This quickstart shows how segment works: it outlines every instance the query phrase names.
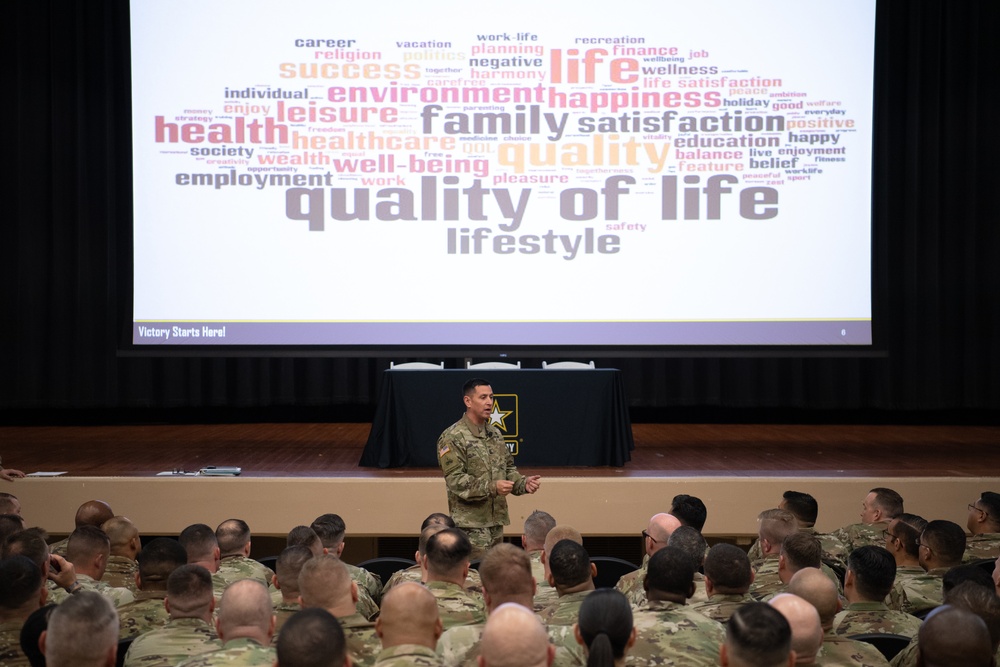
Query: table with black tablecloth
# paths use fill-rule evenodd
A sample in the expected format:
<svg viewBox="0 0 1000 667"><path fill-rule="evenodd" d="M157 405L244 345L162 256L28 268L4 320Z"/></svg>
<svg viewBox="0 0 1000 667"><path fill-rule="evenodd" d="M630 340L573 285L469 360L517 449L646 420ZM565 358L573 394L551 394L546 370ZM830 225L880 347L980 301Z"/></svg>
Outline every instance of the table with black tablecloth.
<svg viewBox="0 0 1000 667"><path fill-rule="evenodd" d="M495 398L495 423L515 454L515 463L520 466L620 466L629 460L634 446L627 401L620 371L616 369L529 369L395 370L385 370L373 425L359 465L384 468L405 466L420 467L437 466L435 445L440 434L464 414L462 387L471 378L482 378L491 383Z"/></svg>

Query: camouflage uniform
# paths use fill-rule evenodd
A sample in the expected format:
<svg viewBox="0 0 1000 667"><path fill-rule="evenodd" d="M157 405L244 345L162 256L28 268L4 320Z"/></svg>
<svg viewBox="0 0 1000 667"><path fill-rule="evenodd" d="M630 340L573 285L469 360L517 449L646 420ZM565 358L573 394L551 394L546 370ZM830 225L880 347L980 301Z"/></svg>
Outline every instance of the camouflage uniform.
<svg viewBox="0 0 1000 667"><path fill-rule="evenodd" d="M383 588L382 592L383 596L393 587L404 582L422 583L422 572L419 565L416 565L397 571L393 574ZM464 588L467 591L474 594L482 595L482 584L478 571L470 568L466 580Z"/></svg>
<svg viewBox="0 0 1000 667"><path fill-rule="evenodd" d="M154 629L162 627L169 621L169 615L165 607L166 591L140 591L133 602L119 608L120 630L119 638L122 640L144 634Z"/></svg>
<svg viewBox="0 0 1000 667"><path fill-rule="evenodd" d="M480 653L480 644L485 624L468 625L456 626L444 632L438 641L437 648L437 653L445 667L477 667L477 659Z"/></svg>
<svg viewBox="0 0 1000 667"><path fill-rule="evenodd" d="M378 667L407 667L411 666L434 667L441 667L443 664L434 650L424 646L413 644L404 644L384 649L378 654L375 664Z"/></svg>
<svg viewBox="0 0 1000 667"><path fill-rule="evenodd" d="M942 578L949 568L938 568L923 573L904 576L897 569L897 580L901 583L905 596L902 612L914 614L937 607L943 603Z"/></svg>
<svg viewBox="0 0 1000 667"><path fill-rule="evenodd" d="M750 587L749 592L750 596L759 601L772 597L780 592L784 592L785 585L778 576L779 558L777 555L772 555L765 558L757 568L756 575Z"/></svg>
<svg viewBox="0 0 1000 667"><path fill-rule="evenodd" d="M96 581L87 575L77 574L77 581L81 586L83 590L96 592L108 598L118 608L122 607L134 601L135 597L129 590L122 588L117 588L100 581Z"/></svg>
<svg viewBox="0 0 1000 667"><path fill-rule="evenodd" d="M358 586L358 600L356 604L356 611L369 620L374 619L379 613L379 607L369 595L367 590Z"/></svg>
<svg viewBox="0 0 1000 667"><path fill-rule="evenodd" d="M484 623L486 619L485 605L481 597L470 593L460 586L451 582L433 581L426 584L427 589L435 596L443 629L448 629L455 626L480 623Z"/></svg>
<svg viewBox="0 0 1000 667"><path fill-rule="evenodd" d="M59 586L52 580L47 580L45 583L48 593L47 594L47 604L60 604L66 600L70 594L63 588Z"/></svg>
<svg viewBox="0 0 1000 667"><path fill-rule="evenodd" d="M30 667L30 663L20 647L20 632L24 620L11 620L0 623L0 667Z"/></svg>
<svg viewBox="0 0 1000 667"><path fill-rule="evenodd" d="M916 667L917 663L918 647L918 641L916 635L908 645L901 650L892 660L889 664L893 667ZM995 659L1000 660L1000 649L998 649L994 655Z"/></svg>
<svg viewBox="0 0 1000 667"><path fill-rule="evenodd" d="M471 422L466 414L460 420L445 430L437 441L438 461L445 478L449 511L457 526L463 529L499 529L502 538L502 527L510 523L506 496L496 494L495 482L499 480L514 481L512 495L525 495L526 478L517 472L512 456L498 429L488 423L480 427ZM474 548L484 551L493 545L474 542Z"/></svg>
<svg viewBox="0 0 1000 667"><path fill-rule="evenodd" d="M725 631L722 625L685 605L664 601L651 601L644 609L633 613L633 624L637 634L636 642L629 652L629 664L638 667L650 667L663 664L663 656L670 656L673 665L680 667L707 667L717 665L720 645L725 641Z"/></svg>
<svg viewBox="0 0 1000 667"><path fill-rule="evenodd" d="M222 645L211 625L199 618L181 618L170 620L162 627L140 636L134 640L124 658L124 667L171 667L189 658L221 649Z"/></svg>
<svg viewBox="0 0 1000 667"><path fill-rule="evenodd" d="M584 647L576 641L573 625L548 626L548 631L550 642L556 649L552 667L584 667L587 663L587 658ZM630 662L630 657L626 659Z"/></svg>
<svg viewBox="0 0 1000 667"><path fill-rule="evenodd" d="M968 537L966 549L963 559L963 563L968 563L986 559L991 559L995 560L1000 554L1000 534L992 533L983 533Z"/></svg>
<svg viewBox="0 0 1000 667"><path fill-rule="evenodd" d="M850 667L854 666L867 667L883 667L889 664L882 654L872 645L827 632L815 661L815 665L819 667Z"/></svg>
<svg viewBox="0 0 1000 667"><path fill-rule="evenodd" d="M842 568L846 569L846 560L849 552L843 542L836 535L817 532L813 527L800 529L801 531L814 536L820 541L822 552L822 558L824 562L831 562ZM759 540L756 540L748 551L748 557L753 567L757 567L764 557L761 551Z"/></svg>
<svg viewBox="0 0 1000 667"><path fill-rule="evenodd" d="M222 557L217 573L213 574L213 584L218 591L220 584L222 592L230 584L236 581L246 579L254 579L260 582L266 587L270 586L274 573L271 569L252 559L239 555Z"/></svg>
<svg viewBox="0 0 1000 667"><path fill-rule="evenodd" d="M272 646L276 646L277 640L281 629L291 616L301 610L301 605L297 603L287 603L283 602L274 606L274 611L276 619L275 626L275 631L271 643Z"/></svg>
<svg viewBox="0 0 1000 667"><path fill-rule="evenodd" d="M708 601L708 597L705 585L705 576L699 572L695 572L694 577L695 591L691 598L688 599L688 604L694 604Z"/></svg>
<svg viewBox="0 0 1000 667"><path fill-rule="evenodd" d="M540 586L544 584L547 585L547 582L545 578L544 565L541 561L541 557L542 551L533 551L528 553L532 574L537 585Z"/></svg>
<svg viewBox="0 0 1000 667"><path fill-rule="evenodd" d="M56 554L65 557L68 546L68 537L64 539L56 542L49 545L50 554Z"/></svg>
<svg viewBox="0 0 1000 667"><path fill-rule="evenodd" d="M380 604L383 587L379 577L365 569L344 562L353 580L358 584L359 588L363 588L368 593L372 600L376 605Z"/></svg>
<svg viewBox="0 0 1000 667"><path fill-rule="evenodd" d="M543 585L539 585L536 589L536 593L533 599L533 610L537 613L548 607L557 603L559 597L557 589L547 584Z"/></svg>
<svg viewBox="0 0 1000 667"><path fill-rule="evenodd" d="M270 667L275 662L276 656L275 649L269 646L264 646L251 639L242 637L227 641L221 649L199 655L180 663L184 667L226 667L230 666L239 667Z"/></svg>
<svg viewBox="0 0 1000 667"><path fill-rule="evenodd" d="M860 523L848 525L830 533L844 544L847 554L862 546L885 546L885 539L882 532L888 528L889 522L879 522L871 524Z"/></svg>
<svg viewBox="0 0 1000 667"><path fill-rule="evenodd" d="M646 593L644 587L644 581L646 574L646 569L649 557L645 555L642 565L636 570L621 576L614 588L622 593L627 599L632 607L636 609L645 605L646 601Z"/></svg>
<svg viewBox="0 0 1000 667"><path fill-rule="evenodd" d="M748 593L743 595L735 594L716 594L710 597L707 601L697 603L692 605L692 609L720 623L726 623L735 610L744 605L755 601Z"/></svg>
<svg viewBox="0 0 1000 667"><path fill-rule="evenodd" d="M345 635L348 649L354 667L372 667L381 648L381 641L375 631L375 624L356 613L351 615L338 618Z"/></svg>
<svg viewBox="0 0 1000 667"><path fill-rule="evenodd" d="M846 609L837 614L834 620L831 632L837 635L849 636L858 634L877 633L883 633L903 635L910 637L916 636L921 624L921 620L907 613L891 610L884 604L880 602L856 602L848 605Z"/></svg>
<svg viewBox="0 0 1000 667"><path fill-rule="evenodd" d="M135 576L138 572L138 565L136 561L127 557L110 555L108 559L106 569L101 581L114 587L125 588L129 590L134 594L138 593Z"/></svg>
<svg viewBox="0 0 1000 667"><path fill-rule="evenodd" d="M585 597L594 591L590 589L560 596L555 604L549 606L538 613L539 618L549 627L563 625L571 626L577 622L580 607Z"/></svg>

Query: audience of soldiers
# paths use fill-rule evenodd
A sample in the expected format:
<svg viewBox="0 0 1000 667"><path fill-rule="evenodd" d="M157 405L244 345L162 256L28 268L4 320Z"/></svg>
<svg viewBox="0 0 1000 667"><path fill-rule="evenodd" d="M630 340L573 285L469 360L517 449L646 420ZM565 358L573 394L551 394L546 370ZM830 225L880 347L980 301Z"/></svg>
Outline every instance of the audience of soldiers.
<svg viewBox="0 0 1000 667"><path fill-rule="evenodd" d="M0 553L0 666L211 667L226 665L293 667L523 667L652 667L656 665L974 665L995 666L1000 634L1000 494L985 492L968 506L967 527L905 513L901 496L890 489L873 488L862 501L861 521L826 535L815 530L818 504L807 492L786 491L777 507L759 513L756 542L749 550L723 541L710 548L701 533L708 515L704 502L690 495L676 495L668 511L651 516L642 532L642 562L613 589L595 587L598 570L579 531L538 510L526 518L520 543L504 542L490 549L473 570L471 542L447 515L433 514L422 523L414 567L397 571L385 586L376 574L343 561L346 527L340 516L328 513L291 530L273 571L252 557L251 527L242 519L227 519L216 528L194 523L174 538L140 539L139 527L101 501L87 501L77 512L76 527L67 539L49 546L44 530L24 527L16 496L0 497L8 517Z"/></svg>

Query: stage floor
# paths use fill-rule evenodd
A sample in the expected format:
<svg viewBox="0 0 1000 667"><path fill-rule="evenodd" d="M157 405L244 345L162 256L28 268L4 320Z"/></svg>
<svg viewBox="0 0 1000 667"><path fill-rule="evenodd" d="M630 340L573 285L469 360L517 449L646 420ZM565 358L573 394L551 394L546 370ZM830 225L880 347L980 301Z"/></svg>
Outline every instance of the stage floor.
<svg viewBox="0 0 1000 667"><path fill-rule="evenodd" d="M215 525L230 517L245 517L256 535L276 538L326 512L342 514L354 539L411 536L427 514L448 510L440 470L433 468L374 469L357 467L371 425L363 423L253 424L0 427L0 449L5 465L27 471L66 471L63 477L20 480L0 487L20 497L29 525L41 525L53 533L69 533L75 508L86 499L101 498L137 523L144 535L175 535L191 522ZM786 489L813 493L820 505L819 530L830 530L857 521L862 498L874 487L888 486L903 494L907 511L965 525L968 504L986 490L1000 491L1000 426L926 426L633 424L636 447L630 462L618 468L551 467L520 470L543 475L542 488L535 496L511 497L508 535L517 536L527 514L541 508L589 536L638 536L651 515L668 510L674 494L685 493L702 497L710 511L705 536L748 541L755 530L757 512L776 505ZM242 467L240 478L156 476L158 472L179 469L193 471L209 465Z"/></svg>
<svg viewBox="0 0 1000 667"><path fill-rule="evenodd" d="M635 447L631 461L621 468L555 467L539 470L545 476L599 477L619 476L848 477L980 476L1000 471L1000 426L780 425L633 424ZM196 470L209 465L242 467L244 477L415 477L440 475L436 468L376 469L357 466L371 425L366 423L290 423L276 424L144 425L60 427L0 427L0 449L5 465L26 471L64 471L71 476L147 476L172 469Z"/></svg>

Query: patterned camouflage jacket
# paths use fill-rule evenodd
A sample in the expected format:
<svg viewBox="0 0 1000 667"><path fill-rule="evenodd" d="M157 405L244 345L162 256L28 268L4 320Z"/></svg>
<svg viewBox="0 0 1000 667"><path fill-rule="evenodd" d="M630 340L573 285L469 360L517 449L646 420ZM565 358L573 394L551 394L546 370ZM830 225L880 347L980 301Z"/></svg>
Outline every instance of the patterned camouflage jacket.
<svg viewBox="0 0 1000 667"><path fill-rule="evenodd" d="M348 648L354 667L372 667L378 654L381 650L381 641L375 632L375 624L356 612L350 616L337 617L344 632Z"/></svg>
<svg viewBox="0 0 1000 667"><path fill-rule="evenodd" d="M949 568L939 568L925 572L917 573L902 572L902 567L897 572L897 580L902 586L905 596L902 612L914 614L937 607L943 603L942 578Z"/></svg>
<svg viewBox="0 0 1000 667"><path fill-rule="evenodd" d="M633 624L637 634L636 642L629 652L629 664L638 667L651 667L664 664L664 658L670 658L670 664L680 667L709 667L718 664L719 647L725 640L725 629L721 624L685 605L663 601L651 601L644 609L633 613Z"/></svg>
<svg viewBox="0 0 1000 667"><path fill-rule="evenodd" d="M282 602L273 606L276 620L275 627L275 632L271 641L271 645L276 647L278 638L282 627L292 615L301 610L301 605L297 603L288 603Z"/></svg>
<svg viewBox="0 0 1000 667"><path fill-rule="evenodd" d="M779 566L779 557L776 555L770 555L763 560L756 570L756 574L749 590L750 596L759 601L773 596L780 592L784 592L786 586L781 580L778 574Z"/></svg>
<svg viewBox="0 0 1000 667"><path fill-rule="evenodd" d="M426 586L436 598L442 626L445 630L458 625L484 623L486 618L485 604L480 596L470 593L460 586L451 582L437 581L427 582Z"/></svg>
<svg viewBox="0 0 1000 667"><path fill-rule="evenodd" d="M199 655L221 649L222 645L211 625L199 618L180 618L169 620L166 625L136 638L129 648L124 658L124 667L172 667L180 662Z"/></svg>
<svg viewBox="0 0 1000 667"><path fill-rule="evenodd" d="M1000 553L1000 534L992 533L984 533L968 537L966 549L963 559L964 563L987 559L996 559Z"/></svg>
<svg viewBox="0 0 1000 667"><path fill-rule="evenodd" d="M268 646L263 646L250 638L238 638L225 642L222 649L197 656L180 663L181 667L270 667L274 663L276 656L275 648Z"/></svg>
<svg viewBox="0 0 1000 667"><path fill-rule="evenodd" d="M634 609L644 606L646 602L646 595L644 587L644 580L646 575L649 556L645 555L642 563L640 567L634 571L621 576L614 588L624 594Z"/></svg>
<svg viewBox="0 0 1000 667"><path fill-rule="evenodd" d="M537 586L535 595L533 599L533 612L539 613L546 608L557 603L559 597L557 589L547 584Z"/></svg>
<svg viewBox="0 0 1000 667"><path fill-rule="evenodd" d="M918 644L917 637L914 637L909 644L896 655L890 663L891 667L916 667L917 663L918 649ZM994 656L1000 662L1000 647Z"/></svg>
<svg viewBox="0 0 1000 667"><path fill-rule="evenodd" d="M836 535L816 532L815 528L810 527L801 529L801 531L814 536L819 539L823 553L821 558L826 562L832 562L842 568L846 568L846 560L849 552L841 540ZM748 554L752 567L757 567L763 559L759 540L756 540L750 548Z"/></svg>
<svg viewBox="0 0 1000 667"><path fill-rule="evenodd" d="M538 613L539 618L549 627L561 625L571 626L577 622L580 607L583 601L594 589L567 594L560 596L556 602Z"/></svg>
<svg viewBox="0 0 1000 667"><path fill-rule="evenodd" d="M163 627L169 620L169 615L165 607L166 591L140 591L133 602L119 608L120 628L120 640L138 636L157 628Z"/></svg>
<svg viewBox="0 0 1000 667"><path fill-rule="evenodd" d="M878 602L856 602L850 604L846 609L837 614L834 620L831 632L834 634L848 636L859 634L876 633L898 634L912 637L916 635L922 622L913 615L891 610L885 604Z"/></svg>
<svg viewBox="0 0 1000 667"><path fill-rule="evenodd" d="M118 609L134 601L135 598L131 591L123 588L117 588L100 581L96 581L88 575L77 574L77 581L81 586L83 590L96 592L110 599Z"/></svg>
<svg viewBox="0 0 1000 667"><path fill-rule="evenodd" d="M882 654L872 645L827 632L815 662L818 667L885 667L888 663Z"/></svg>
<svg viewBox="0 0 1000 667"><path fill-rule="evenodd" d="M446 667L476 667L480 649L480 644L485 624L479 624L455 626L444 632L438 641L437 648L437 653Z"/></svg>
<svg viewBox="0 0 1000 667"><path fill-rule="evenodd" d="M726 623L735 610L744 605L755 601L748 593L743 595L733 594L716 594L704 602L693 603L691 607L694 610L720 623Z"/></svg>
<svg viewBox="0 0 1000 667"><path fill-rule="evenodd" d="M544 565L541 561L542 550L529 552L529 559L531 566L532 575L537 585L547 584L544 571Z"/></svg>
<svg viewBox="0 0 1000 667"><path fill-rule="evenodd" d="M441 667L442 663L438 655L431 649L427 647L413 644L404 644L384 649L378 655L375 663L376 667L407 667L411 666L432 667Z"/></svg>
<svg viewBox="0 0 1000 667"><path fill-rule="evenodd" d="M885 546L885 539L882 532L888 528L889 522L879 522L871 524L859 523L846 526L830 533L835 537L845 546L847 554L862 546Z"/></svg>
<svg viewBox="0 0 1000 667"><path fill-rule="evenodd" d="M510 524L506 496L496 494L495 482L499 480L514 481L513 495L521 495L525 493L526 478L517 472L513 459L499 431L488 423L481 430L464 415L461 419L443 432L437 443L438 462L445 476L449 513L459 527L486 527L506 525Z"/></svg>
<svg viewBox="0 0 1000 667"><path fill-rule="evenodd" d="M383 587L380 578L367 570L348 563L344 563L348 570L352 579L358 584L359 588L363 588L369 595L376 605L380 604Z"/></svg>
<svg viewBox="0 0 1000 667"><path fill-rule="evenodd" d="M269 568L255 560L239 555L222 557L217 573L213 574L213 584L220 595L228 585L236 581L246 579L254 579L262 583L266 588L271 585L274 572Z"/></svg>
<svg viewBox="0 0 1000 667"><path fill-rule="evenodd" d="M383 596L394 586L400 583L407 582L422 583L422 572L419 565L416 565L397 571L393 574L383 588L382 592ZM482 583L478 571L470 568L464 586L465 590L473 594L482 595Z"/></svg>
<svg viewBox="0 0 1000 667"><path fill-rule="evenodd" d="M126 588L134 594L139 592L134 578L138 571L138 565L136 561L122 556L115 556L113 555L108 558L106 569L101 581L115 587Z"/></svg>
<svg viewBox="0 0 1000 667"><path fill-rule="evenodd" d="M21 648L20 641L20 633L23 622L22 620L13 620L0 623L0 666L5 667L30 667L30 663Z"/></svg>

